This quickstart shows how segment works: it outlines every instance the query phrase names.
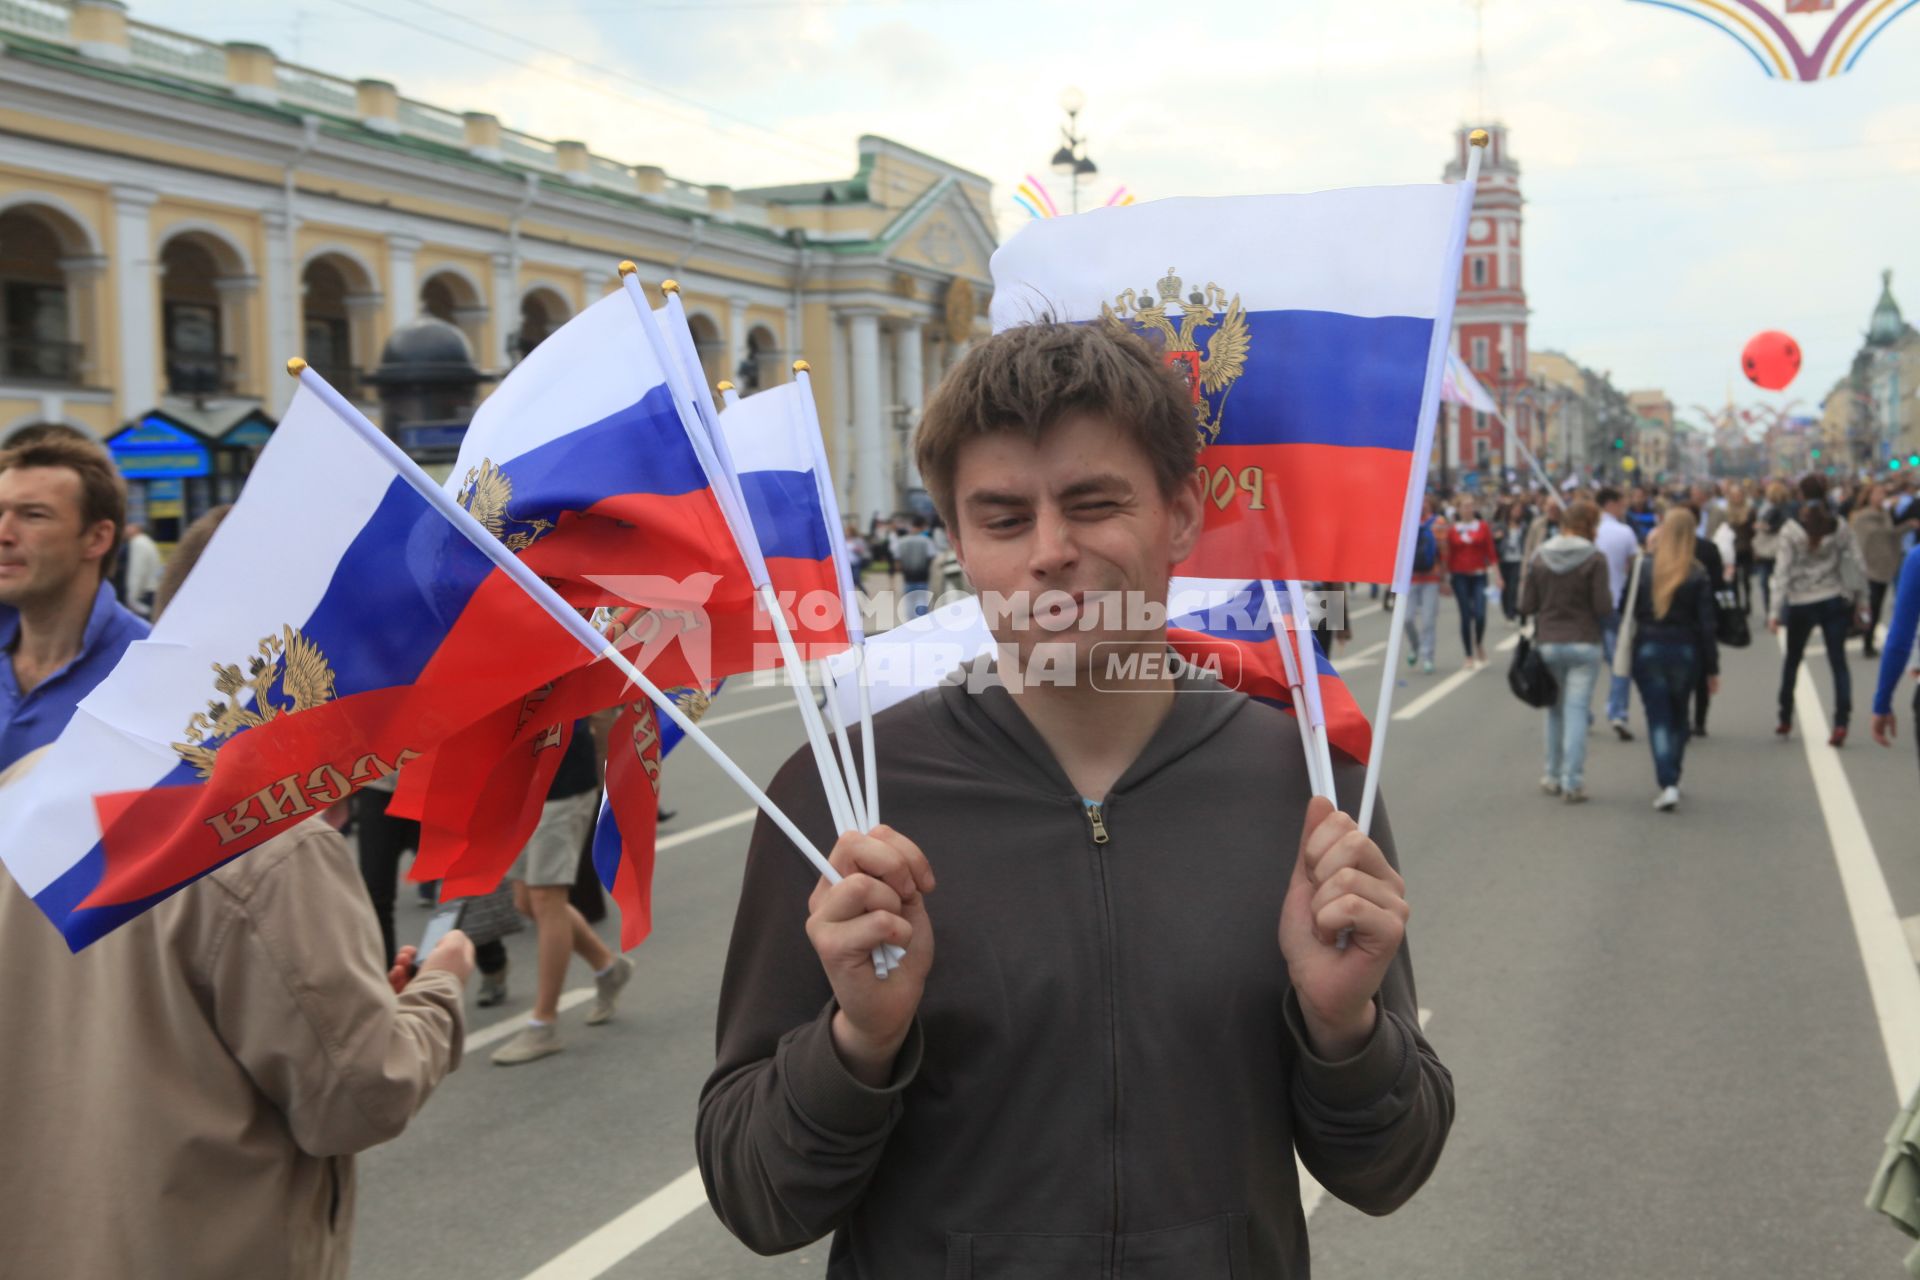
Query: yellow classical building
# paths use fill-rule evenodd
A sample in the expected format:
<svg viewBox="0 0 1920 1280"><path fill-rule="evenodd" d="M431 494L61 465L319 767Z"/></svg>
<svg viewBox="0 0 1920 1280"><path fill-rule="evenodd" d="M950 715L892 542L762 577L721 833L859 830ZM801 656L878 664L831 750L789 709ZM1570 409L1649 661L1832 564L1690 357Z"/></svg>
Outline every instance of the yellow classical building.
<svg viewBox="0 0 1920 1280"><path fill-rule="evenodd" d="M988 180L880 137L862 137L852 178L758 189L703 186L592 153L582 143L529 137L489 114L416 102L388 82L346 79L284 62L258 44L216 44L136 21L119 0L0 0L0 436L42 421L78 426L116 449L150 518L169 522L231 495L293 389L283 362L298 353L354 398L373 404L368 383L390 333L428 314L458 327L482 372L494 378L575 312L616 286L615 263L631 257L649 281L678 278L708 375L750 388L784 379L791 359L808 358L848 518L895 512L917 484L905 445L927 391L970 339L985 333L994 234Z"/></svg>

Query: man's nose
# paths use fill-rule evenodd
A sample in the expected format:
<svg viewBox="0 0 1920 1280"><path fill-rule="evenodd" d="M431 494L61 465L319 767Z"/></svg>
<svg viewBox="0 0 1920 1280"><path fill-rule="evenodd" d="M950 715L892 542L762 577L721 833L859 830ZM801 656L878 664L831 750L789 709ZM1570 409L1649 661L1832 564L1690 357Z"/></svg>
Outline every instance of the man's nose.
<svg viewBox="0 0 1920 1280"><path fill-rule="evenodd" d="M1073 567L1077 561L1077 550L1071 522L1061 513L1044 510L1037 515L1035 526L1036 534L1030 558L1030 571L1037 577L1057 576Z"/></svg>

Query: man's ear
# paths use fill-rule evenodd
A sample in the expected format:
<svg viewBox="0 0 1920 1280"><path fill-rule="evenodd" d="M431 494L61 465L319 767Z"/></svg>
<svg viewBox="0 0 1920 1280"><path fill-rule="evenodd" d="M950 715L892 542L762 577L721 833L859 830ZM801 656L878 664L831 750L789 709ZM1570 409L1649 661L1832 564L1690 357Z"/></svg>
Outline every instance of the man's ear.
<svg viewBox="0 0 1920 1280"><path fill-rule="evenodd" d="M1196 468L1170 495L1167 502L1170 524L1170 551L1175 565L1187 559L1196 545L1203 526L1205 497L1203 474Z"/></svg>
<svg viewBox="0 0 1920 1280"><path fill-rule="evenodd" d="M118 527L113 520L104 519L95 522L83 536L83 560L102 560L111 553L118 533Z"/></svg>

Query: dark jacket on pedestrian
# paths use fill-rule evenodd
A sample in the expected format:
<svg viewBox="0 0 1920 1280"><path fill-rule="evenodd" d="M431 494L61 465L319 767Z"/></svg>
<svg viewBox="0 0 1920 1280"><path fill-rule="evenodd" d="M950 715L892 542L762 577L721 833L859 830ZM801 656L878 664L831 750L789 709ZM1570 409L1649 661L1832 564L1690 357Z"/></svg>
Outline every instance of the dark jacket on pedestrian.
<svg viewBox="0 0 1920 1280"><path fill-rule="evenodd" d="M1708 538L1696 535L1695 542L1695 559L1706 573L1711 591L1718 591L1725 586L1725 570L1724 559L1718 546Z"/></svg>
<svg viewBox="0 0 1920 1280"><path fill-rule="evenodd" d="M1676 642L1693 644L1701 657L1700 673L1708 676L1719 675L1719 663L1715 594L1704 567L1696 559L1687 577L1676 590L1666 612L1656 617L1651 556L1643 558L1639 588L1635 598L1635 625L1633 637L1635 646L1652 642Z"/></svg>
<svg viewBox="0 0 1920 1280"><path fill-rule="evenodd" d="M922 845L940 881L928 904L937 950L921 1006L887 1088L868 1088L846 1071L831 1042L834 997L803 926L817 874L774 827L762 821L752 840L719 1003L717 1063L700 1099L696 1145L709 1199L721 1220L754 1251L784 1253L834 1233L826 1274L835 1280L1129 1276L1147 1280L1307 1277L1310 1265L1294 1153L1333 1195L1376 1215L1402 1205L1433 1171L1454 1114L1451 1077L1420 1033L1410 960L1404 947L1387 974L1372 1040L1338 1066L1312 1054L1275 934L1310 790L1298 733L1284 713L1187 676L1161 729L1093 812L1005 689L942 685L883 713L875 723L887 820ZM811 759L793 757L769 792L822 849L834 834ZM1360 795L1362 767L1336 766L1340 796ZM1394 860L1392 835L1376 814L1373 837Z"/></svg>
<svg viewBox="0 0 1920 1280"><path fill-rule="evenodd" d="M1521 581L1518 609L1523 617L1537 616L1535 642L1601 644L1603 625L1613 610L1607 564L1591 540L1568 533L1548 539L1528 562Z"/></svg>

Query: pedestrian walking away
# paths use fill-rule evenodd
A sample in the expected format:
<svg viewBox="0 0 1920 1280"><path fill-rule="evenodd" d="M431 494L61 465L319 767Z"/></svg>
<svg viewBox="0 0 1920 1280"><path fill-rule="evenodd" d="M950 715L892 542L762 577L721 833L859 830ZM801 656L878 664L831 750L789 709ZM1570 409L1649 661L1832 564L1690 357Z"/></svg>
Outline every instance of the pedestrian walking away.
<svg viewBox="0 0 1920 1280"><path fill-rule="evenodd" d="M506 876L514 882L515 906L534 923L537 936L536 997L525 1026L492 1055L495 1065L521 1065L561 1051L566 1046L558 1030L559 1001L570 959L577 954L593 970L597 992L585 1022L597 1026L611 1019L620 994L634 972L631 959L614 953L598 936L568 899L576 876L581 847L598 814L600 781L592 732L587 721L576 722L534 832Z"/></svg>
<svg viewBox="0 0 1920 1280"><path fill-rule="evenodd" d="M1628 742L1634 738L1629 726L1631 678L1624 670L1629 664L1616 658L1618 641L1622 625L1621 603L1626 589L1629 565L1638 552L1638 541L1625 519L1625 500L1617 489L1602 487L1595 496L1601 512L1600 523L1595 535L1596 546L1609 565L1609 588L1616 605L1603 627L1602 642L1609 673L1606 713L1608 721L1618 738Z"/></svg>
<svg viewBox="0 0 1920 1280"><path fill-rule="evenodd" d="M1856 541L1868 584L1868 618L1863 637L1863 652L1867 657L1875 655L1875 639L1889 586L1899 572L1901 561L1900 538L1889 509L1890 503L1884 487L1876 483L1868 485L1848 518L1849 527Z"/></svg>
<svg viewBox="0 0 1920 1280"><path fill-rule="evenodd" d="M1631 661L1632 677L1643 702L1658 794L1653 807L1668 813L1678 808L1685 750L1690 735L1687 705L1697 678L1704 671L1709 691L1718 692L1719 660L1713 584L1696 556L1695 518L1689 508L1675 505L1664 514L1640 560L1633 604Z"/></svg>
<svg viewBox="0 0 1920 1280"><path fill-rule="evenodd" d="M1598 526L1599 510L1591 501L1580 500L1566 510L1561 534L1547 540L1526 564L1517 601L1520 616L1535 620L1538 651L1559 685L1558 701L1545 711L1545 769L1540 781L1542 791L1574 803L1585 801L1584 772L1592 698L1603 660L1602 632L1613 609L1608 566L1592 540Z"/></svg>
<svg viewBox="0 0 1920 1280"><path fill-rule="evenodd" d="M1823 636L1832 677L1834 704L1829 745L1842 747L1848 735L1853 687L1844 645L1866 596L1866 573L1850 528L1837 520L1825 497L1825 478L1810 473L1800 481L1798 507L1781 529L1774 580L1776 606L1767 623L1771 632L1785 628L1786 640L1778 698L1777 736L1784 738L1791 734L1795 685L1807 641L1816 628Z"/></svg>
<svg viewBox="0 0 1920 1280"><path fill-rule="evenodd" d="M1439 598L1442 584L1446 577L1447 522L1438 512L1434 497L1423 497L1421 523L1417 526L1403 630L1409 668L1418 663L1427 675L1435 671Z"/></svg>

